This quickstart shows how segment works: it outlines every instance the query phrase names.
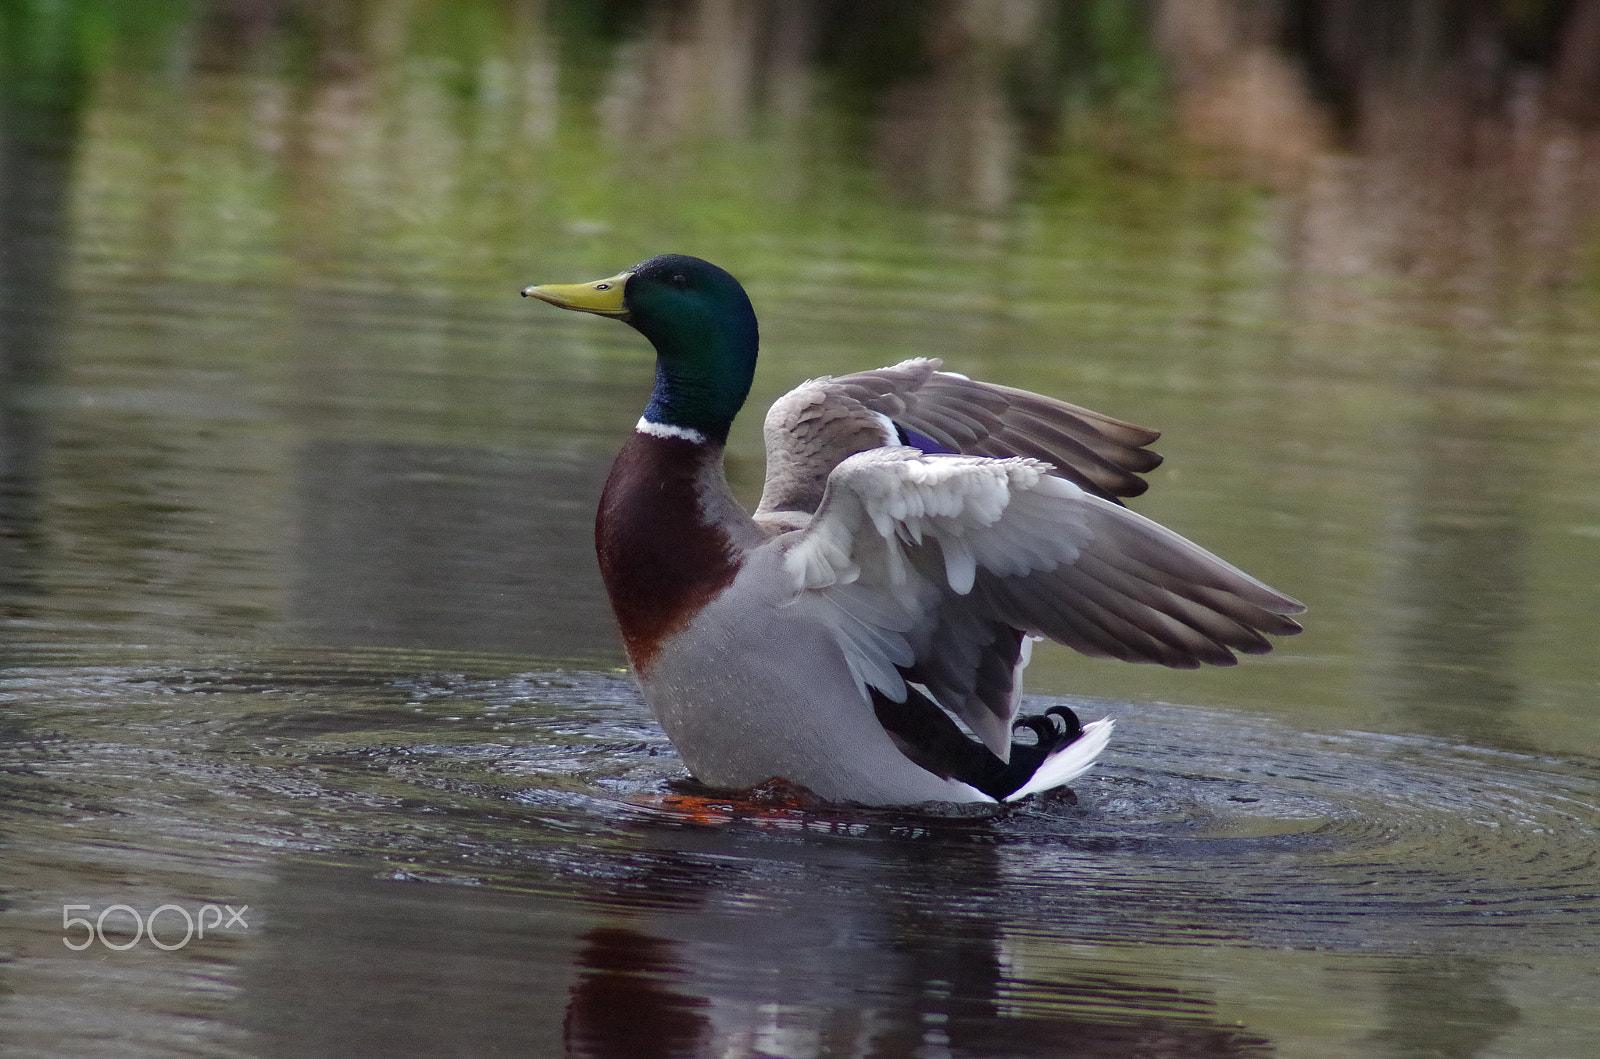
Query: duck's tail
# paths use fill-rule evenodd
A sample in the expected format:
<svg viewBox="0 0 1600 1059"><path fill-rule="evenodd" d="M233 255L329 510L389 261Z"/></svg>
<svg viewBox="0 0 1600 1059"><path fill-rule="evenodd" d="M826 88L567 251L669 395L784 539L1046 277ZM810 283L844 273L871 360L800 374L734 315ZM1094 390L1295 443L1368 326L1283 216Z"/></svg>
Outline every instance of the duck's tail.
<svg viewBox="0 0 1600 1059"><path fill-rule="evenodd" d="M1017 801L1030 795L1060 787L1086 772L1108 744L1114 727L1114 722L1110 717L1083 725L1082 735L1045 759L1026 782L1004 799L1007 803Z"/></svg>

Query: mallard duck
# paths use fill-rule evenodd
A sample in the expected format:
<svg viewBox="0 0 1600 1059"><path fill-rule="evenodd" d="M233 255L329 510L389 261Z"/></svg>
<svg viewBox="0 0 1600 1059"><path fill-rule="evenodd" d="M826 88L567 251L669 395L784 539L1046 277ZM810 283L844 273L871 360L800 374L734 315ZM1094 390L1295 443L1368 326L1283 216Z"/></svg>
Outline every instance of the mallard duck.
<svg viewBox="0 0 1600 1059"><path fill-rule="evenodd" d="M655 346L657 375L648 404L612 468L599 503L595 534L600 568L641 693L696 780L714 789L745 790L779 779L831 802L893 807L932 802L1011 802L1067 783L1089 767L1111 737L1110 718L1082 725L1065 706L1018 719L1023 673L1035 638L1047 638L1090 655L1183 668L1237 663L1236 653L1265 653L1272 635L1298 633L1299 603L1120 503L1147 487L1140 475L1161 462L1147 447L1158 433L1038 394L968 379L931 358L803 383L773 404L764 425L767 465L764 492L753 515L735 501L724 476L723 453L730 426L747 398L757 362L758 322L744 287L728 272L699 258L664 254L596 283L529 286L523 296L627 322Z"/></svg>

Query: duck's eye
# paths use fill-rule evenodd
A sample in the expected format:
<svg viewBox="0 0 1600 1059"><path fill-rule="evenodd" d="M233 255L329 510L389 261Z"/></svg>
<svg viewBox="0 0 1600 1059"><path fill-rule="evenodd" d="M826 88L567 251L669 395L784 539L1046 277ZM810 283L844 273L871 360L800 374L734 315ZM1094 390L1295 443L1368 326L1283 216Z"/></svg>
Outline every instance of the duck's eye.
<svg viewBox="0 0 1600 1059"><path fill-rule="evenodd" d="M671 275L670 281L677 289L686 289L689 285L689 279L683 274L680 273Z"/></svg>

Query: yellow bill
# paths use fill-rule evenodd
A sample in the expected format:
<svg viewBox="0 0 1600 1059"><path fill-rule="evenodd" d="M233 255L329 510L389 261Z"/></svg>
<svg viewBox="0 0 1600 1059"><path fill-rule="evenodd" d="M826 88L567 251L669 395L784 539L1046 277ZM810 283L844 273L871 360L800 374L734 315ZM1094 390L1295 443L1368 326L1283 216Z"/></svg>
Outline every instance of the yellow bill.
<svg viewBox="0 0 1600 1059"><path fill-rule="evenodd" d="M628 313L624 305L625 286L632 273L624 272L613 277L588 283L535 285L524 288L521 293L525 297L534 297L562 308L620 318Z"/></svg>

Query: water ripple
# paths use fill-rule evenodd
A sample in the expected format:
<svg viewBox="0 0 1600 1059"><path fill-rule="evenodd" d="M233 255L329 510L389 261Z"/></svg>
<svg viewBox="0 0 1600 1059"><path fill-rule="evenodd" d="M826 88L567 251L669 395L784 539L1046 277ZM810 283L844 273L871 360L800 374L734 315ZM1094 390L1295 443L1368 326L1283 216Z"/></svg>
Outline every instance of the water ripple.
<svg viewBox="0 0 1600 1059"><path fill-rule="evenodd" d="M1078 804L1051 798L976 818L752 806L681 808L668 783L683 770L623 675L575 670L516 673L504 660L378 652L347 657L207 658L176 665L103 658L91 666L52 657L9 669L0 684L12 725L0 745L8 827L41 846L70 840L192 857L209 846L267 858L287 849L385 861L394 877L556 892L580 880L605 901L683 902L685 881L743 873L762 879L763 893L810 899L818 888L912 896L934 890L947 914L1000 918L1014 935L1183 945L1215 942L1381 952L1444 948L1593 949L1600 934L1600 761L1520 754L1413 736L1300 732L1256 718L1174 707L1071 701L1081 714L1116 713L1119 738L1100 766L1077 785Z"/></svg>
<svg viewBox="0 0 1600 1059"><path fill-rule="evenodd" d="M1278 945L1396 950L1440 944L1468 930L1478 935L1516 927L1515 945L1591 946L1600 922L1600 762L1488 751L1419 737L1302 734L1258 720L1162 707L1124 708L1119 742L1088 785L1084 808L1057 820L1026 812L1002 827L1029 841L1027 852L1010 859L1017 885L1048 906L1069 890L1072 904L1097 906L1102 937L1152 939L1177 933L1198 917L1213 931Z"/></svg>

